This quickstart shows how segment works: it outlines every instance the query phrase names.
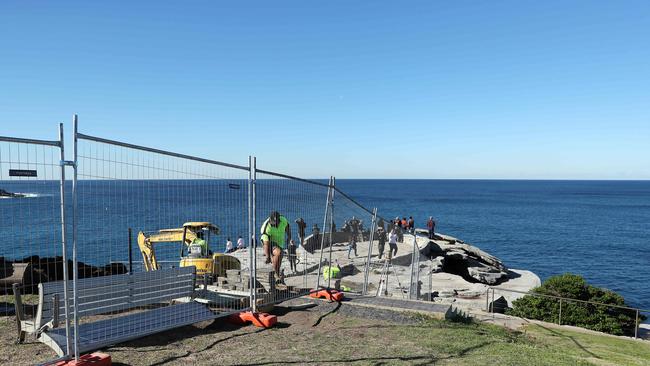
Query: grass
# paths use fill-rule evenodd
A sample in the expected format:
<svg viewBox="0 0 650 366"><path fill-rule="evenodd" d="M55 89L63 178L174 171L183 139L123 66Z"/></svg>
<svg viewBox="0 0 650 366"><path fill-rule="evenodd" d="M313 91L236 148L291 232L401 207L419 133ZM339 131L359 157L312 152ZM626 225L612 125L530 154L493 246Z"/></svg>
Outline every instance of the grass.
<svg viewBox="0 0 650 366"><path fill-rule="evenodd" d="M238 327L226 324L223 320L181 328L112 347L104 351L111 355L115 365L140 365L211 364L247 366L320 364L329 365L481 365L486 364L511 365L650 365L650 343L532 325L527 326L523 332L514 332L494 325L441 321L418 315L414 324L399 324L380 319L370 319L345 315L344 306L339 312L324 306L300 311L278 308L279 323L276 328L265 330L252 327ZM55 354L45 346L32 340L23 345L12 345L14 326L10 318L0 318L0 363L27 364L54 358Z"/></svg>
<svg viewBox="0 0 650 366"><path fill-rule="evenodd" d="M576 359L586 360L595 365L650 365L650 342L630 340L611 336L568 330L534 324L525 327L525 332L535 341L550 347L562 349L564 353Z"/></svg>

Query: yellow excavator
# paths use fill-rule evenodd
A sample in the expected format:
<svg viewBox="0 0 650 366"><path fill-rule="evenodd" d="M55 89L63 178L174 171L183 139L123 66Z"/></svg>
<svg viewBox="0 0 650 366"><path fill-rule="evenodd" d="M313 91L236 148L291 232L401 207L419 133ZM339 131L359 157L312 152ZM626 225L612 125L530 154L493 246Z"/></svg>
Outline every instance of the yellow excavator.
<svg viewBox="0 0 650 366"><path fill-rule="evenodd" d="M208 222L186 222L182 228L164 229L151 233L139 232L137 242L143 257L146 272L160 269L155 253L154 244L159 243L181 243L180 252L180 267L195 266L198 278L207 274L211 280L224 276L227 269L240 269L242 263L235 257L219 253L213 254L210 250L211 237L219 234L219 228Z"/></svg>

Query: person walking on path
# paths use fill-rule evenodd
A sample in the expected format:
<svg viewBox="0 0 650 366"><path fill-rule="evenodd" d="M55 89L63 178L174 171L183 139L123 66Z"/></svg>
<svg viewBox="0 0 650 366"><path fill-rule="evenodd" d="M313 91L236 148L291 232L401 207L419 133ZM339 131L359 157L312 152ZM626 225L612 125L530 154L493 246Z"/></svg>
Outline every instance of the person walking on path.
<svg viewBox="0 0 650 366"><path fill-rule="evenodd" d="M301 217L297 219L296 218L295 222L298 228L298 231L299 243L301 246L304 245L305 231L307 225L302 217Z"/></svg>
<svg viewBox="0 0 650 366"><path fill-rule="evenodd" d="M360 225L360 221L355 217L353 216L351 220L349 222L350 231L351 231L349 238L348 255L348 259L350 259L350 254L352 250L354 250L354 254L356 258L358 256L357 251L357 238L359 234Z"/></svg>
<svg viewBox="0 0 650 366"><path fill-rule="evenodd" d="M398 247L397 246L397 236L396 229L392 229L389 235L389 251L388 256L389 262L391 262L394 255L396 255Z"/></svg>
<svg viewBox="0 0 650 366"><path fill-rule="evenodd" d="M381 259L384 253L385 246L386 240L386 233L384 230L383 226L379 226L377 233L378 241L378 249L379 253L378 258Z"/></svg>
<svg viewBox="0 0 650 366"><path fill-rule="evenodd" d="M429 239L434 239L435 233L435 227L436 223L433 218L434 217L430 216L427 222L427 226L429 234Z"/></svg>
<svg viewBox="0 0 650 366"><path fill-rule="evenodd" d="M414 220L412 216L410 216L408 222L409 229L412 235L413 234L415 233L415 224Z"/></svg>
<svg viewBox="0 0 650 366"><path fill-rule="evenodd" d="M403 242L404 236L403 234L405 229L398 225L395 229L397 237L397 241L401 243Z"/></svg>
<svg viewBox="0 0 650 366"><path fill-rule="evenodd" d="M290 240L289 242L288 251L288 258L290 266L292 273L295 273L297 269L297 263L296 246L294 240Z"/></svg>
<svg viewBox="0 0 650 366"><path fill-rule="evenodd" d="M261 240L263 244L264 251L266 258L266 264L271 263L277 279L282 283L281 273L280 271L283 253L287 241L292 241L291 228L286 217L282 215L277 211L272 211L269 216L262 225L261 230Z"/></svg>

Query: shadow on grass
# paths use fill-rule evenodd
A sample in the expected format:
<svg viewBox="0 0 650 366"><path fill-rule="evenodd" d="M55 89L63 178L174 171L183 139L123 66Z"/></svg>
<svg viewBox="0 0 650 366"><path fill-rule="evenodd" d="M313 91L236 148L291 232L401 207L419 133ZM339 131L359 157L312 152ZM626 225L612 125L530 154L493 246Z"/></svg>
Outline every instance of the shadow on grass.
<svg viewBox="0 0 650 366"><path fill-rule="evenodd" d="M324 318L328 316L337 312L341 307L342 303L340 302L339 302L334 309L331 310L319 317L317 321L311 326L314 327L315 327L319 325Z"/></svg>
<svg viewBox="0 0 650 366"><path fill-rule="evenodd" d="M579 342L573 337L562 333L557 331L550 328L544 327L543 325L536 323L535 325L559 337L571 340L576 346L589 355L597 359L601 359L602 358L590 351L586 348Z"/></svg>
<svg viewBox="0 0 650 366"><path fill-rule="evenodd" d="M237 338L244 336L257 334L266 330L267 329L263 328L257 330L253 332L242 333L220 339L217 340L206 346L201 349L193 351L186 351L186 353L181 355L171 357L162 361L151 364L151 366L156 366L174 363L183 359L193 354L198 354L210 350L220 343Z"/></svg>
<svg viewBox="0 0 650 366"><path fill-rule="evenodd" d="M174 347L168 347L172 344L184 339L189 339L193 337L202 335L220 333L234 332L246 327L246 325L236 325L226 322L224 318L216 318L209 326L202 328L198 328L194 326L187 326L131 341L109 348L118 351L122 351L138 353L148 353L155 351L177 349ZM200 352L211 349L215 345L228 340L251 334L255 334L267 329L260 329L255 331L240 333L217 340L203 349L195 352L187 352L187 354L172 358L175 359L186 357L193 353ZM286 327L286 323L281 323L280 327Z"/></svg>
<svg viewBox="0 0 650 366"><path fill-rule="evenodd" d="M373 362L373 365L377 366L396 361L410 362L414 365L429 365L444 360L450 360L463 357L471 352L489 345L494 342L485 342L469 347L462 350L456 354L442 357L437 357L431 354L404 356L392 356L370 357L342 358L334 359L314 359L298 361L272 361L241 364L235 364L232 366L264 366L278 364L317 364L340 363L367 362Z"/></svg>

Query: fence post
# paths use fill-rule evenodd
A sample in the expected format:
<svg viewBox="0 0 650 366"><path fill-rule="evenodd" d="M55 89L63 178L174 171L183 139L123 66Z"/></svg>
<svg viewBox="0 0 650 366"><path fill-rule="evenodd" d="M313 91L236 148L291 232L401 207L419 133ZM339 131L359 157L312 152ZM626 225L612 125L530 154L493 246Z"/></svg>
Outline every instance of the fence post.
<svg viewBox="0 0 650 366"><path fill-rule="evenodd" d="M317 279L315 291L320 288L320 281L322 266L324 245L325 239L325 229L327 226L327 219L330 208L330 197L332 193L332 177L330 177L328 184L328 188L326 201L326 205L322 232L321 237L320 258L319 258ZM330 245L331 247L331 242Z"/></svg>
<svg viewBox="0 0 650 366"><path fill-rule="evenodd" d="M560 298L559 303L559 312L558 321L558 325L561 325L562 309L562 298Z"/></svg>
<svg viewBox="0 0 650 366"><path fill-rule="evenodd" d="M495 290L496 289L492 288L492 300L491 305L490 305L493 318L494 320L495 316L494 312L495 313L494 309L495 303L494 305Z"/></svg>
<svg viewBox="0 0 650 366"><path fill-rule="evenodd" d="M78 150L77 152L78 142L77 136L78 132L78 117L75 113L73 117L73 176L72 189L73 233L73 298L74 340L74 350L75 360L79 361L78 336L78 302L77 289L78 275L77 244L78 223L77 216L78 184L77 180L78 176Z"/></svg>
<svg viewBox="0 0 650 366"><path fill-rule="evenodd" d="M65 169L66 165L64 147L64 138L63 123L59 123L60 165L60 202L61 222L62 244L63 279L64 295L64 309L65 321L66 343L66 355L70 355L72 352L70 338L69 305L70 305L69 298L68 280L69 280L68 270L67 247L67 231L65 205L66 207L65 192Z"/></svg>
<svg viewBox="0 0 650 366"><path fill-rule="evenodd" d="M486 304L485 311L488 312L489 312L489 295L490 287L487 287L486 290Z"/></svg>
<svg viewBox="0 0 650 366"><path fill-rule="evenodd" d="M133 267L132 248L132 228L129 227L128 230L128 252L129 270L129 274L132 274L133 272Z"/></svg>
<svg viewBox="0 0 650 366"><path fill-rule="evenodd" d="M335 184L335 177L331 178L332 183L332 187L330 199L330 220L328 228L329 228L329 257L328 261L330 268L330 275L328 275L328 283L327 288L330 289L331 287L331 271L332 261L333 241L333 237L332 228L334 221L334 206Z"/></svg>
<svg viewBox="0 0 650 366"><path fill-rule="evenodd" d="M419 279L419 248L417 242L417 236L413 233L413 248L411 264L410 282L409 291L409 299L417 299L417 290Z"/></svg>
<svg viewBox="0 0 650 366"><path fill-rule="evenodd" d="M248 231L249 249L250 293L250 304L252 312L257 312L257 278L256 273L257 259L256 250L257 246L256 233L256 157L249 155L248 197L248 208L249 212L248 219L249 233Z"/></svg>
<svg viewBox="0 0 650 366"><path fill-rule="evenodd" d="M430 268L429 273L429 293L428 300L431 301L432 301L432 271ZM430 255L430 261L432 261L432 257Z"/></svg>
<svg viewBox="0 0 650 366"><path fill-rule="evenodd" d="M367 295L368 284L369 276L369 267L370 267L372 251L373 247L374 233L376 229L377 208L374 208L372 215L370 232L369 239L368 251L365 269L364 276L364 280L362 294Z"/></svg>

